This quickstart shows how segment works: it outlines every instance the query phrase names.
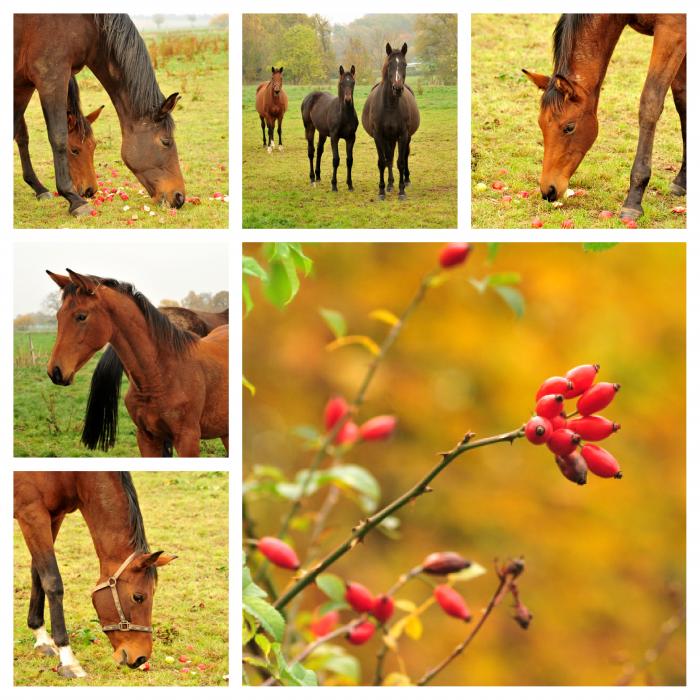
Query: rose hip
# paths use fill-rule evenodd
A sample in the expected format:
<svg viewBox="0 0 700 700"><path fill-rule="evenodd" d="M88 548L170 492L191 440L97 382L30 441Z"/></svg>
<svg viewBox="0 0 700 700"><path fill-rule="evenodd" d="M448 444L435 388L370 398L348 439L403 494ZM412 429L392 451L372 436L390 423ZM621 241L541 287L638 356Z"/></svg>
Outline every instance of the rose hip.
<svg viewBox="0 0 700 700"><path fill-rule="evenodd" d="M432 553L426 557L422 564L422 572L433 575L445 575L458 572L470 566L471 562L463 558L462 556L455 552L447 551L449 552L438 552Z"/></svg>
<svg viewBox="0 0 700 700"><path fill-rule="evenodd" d="M349 407L345 399L340 396L334 396L327 403L324 410L324 424L327 431L331 429L341 418L347 414Z"/></svg>
<svg viewBox="0 0 700 700"><path fill-rule="evenodd" d="M591 472L600 477L605 478L622 478L622 473L616 459L606 450L596 445L586 444L581 451L582 456Z"/></svg>
<svg viewBox="0 0 700 700"><path fill-rule="evenodd" d="M367 441L381 440L390 437L396 427L397 421L396 417L389 415L380 415L372 418L361 425L359 429L359 436L362 440Z"/></svg>
<svg viewBox="0 0 700 700"><path fill-rule="evenodd" d="M580 442L580 437L570 429L564 428L553 432L547 443L548 448L555 454L561 456L567 455L574 451Z"/></svg>
<svg viewBox="0 0 700 700"><path fill-rule="evenodd" d="M556 455L555 460L558 467L563 476L574 483L581 485L585 485L587 480L587 466L585 461L578 451L576 451L564 456Z"/></svg>
<svg viewBox="0 0 700 700"><path fill-rule="evenodd" d="M462 264L470 255L472 248L469 243L449 243L443 247L439 254L438 260L441 267L448 268Z"/></svg>
<svg viewBox="0 0 700 700"><path fill-rule="evenodd" d="M563 392L566 399L573 398L582 394L592 385L600 368L598 364L591 364L574 367L566 373L566 378L571 381L572 385L570 390Z"/></svg>
<svg viewBox="0 0 700 700"><path fill-rule="evenodd" d="M359 623L348 632L347 639L351 644L357 645L361 645L367 642L373 635L376 629L375 624L369 621L365 621Z"/></svg>
<svg viewBox="0 0 700 700"><path fill-rule="evenodd" d="M559 430L568 427L568 422L565 414L562 413L549 420L552 427L552 431Z"/></svg>
<svg viewBox="0 0 700 700"><path fill-rule="evenodd" d="M258 540L257 546L259 551L273 564L281 568L295 570L299 568L300 564L297 554L291 547L284 542L274 537L263 537Z"/></svg>
<svg viewBox="0 0 700 700"><path fill-rule="evenodd" d="M371 612L374 617L381 623L385 623L390 619L394 612L394 603L392 598L386 595L382 595L377 597L374 601Z"/></svg>
<svg viewBox="0 0 700 700"><path fill-rule="evenodd" d="M562 394L548 394L541 397L536 404L536 414L544 418L551 419L558 415L562 412L564 397Z"/></svg>
<svg viewBox="0 0 700 700"><path fill-rule="evenodd" d="M335 444L339 445L355 443L359 436L359 429L356 423L350 420L348 420L343 424L335 438Z"/></svg>
<svg viewBox="0 0 700 700"><path fill-rule="evenodd" d="M552 435L552 426L549 420L540 416L535 416L529 420L525 427L525 437L533 444L538 445L546 443Z"/></svg>
<svg viewBox="0 0 700 700"><path fill-rule="evenodd" d="M313 620L310 625L310 630L316 638L324 637L334 629L340 620L340 616L338 610L333 610Z"/></svg>
<svg viewBox="0 0 700 700"><path fill-rule="evenodd" d="M571 420L567 426L574 430L583 440L597 441L605 439L620 429L620 425L609 420L601 416L589 415Z"/></svg>
<svg viewBox="0 0 700 700"><path fill-rule="evenodd" d="M549 394L561 394L566 395L566 392L573 388L572 382L564 377L554 376L545 380L541 385L536 393L535 400L539 400L543 396Z"/></svg>
<svg viewBox="0 0 700 700"><path fill-rule="evenodd" d="M466 603L461 595L453 588L445 583L436 587L433 592L435 599L443 610L449 615L463 620L468 623L472 618L471 613Z"/></svg>
<svg viewBox="0 0 700 700"><path fill-rule="evenodd" d="M374 603L374 597L370 591L366 587L361 584L349 581L346 585L345 599L356 612L363 613L372 611Z"/></svg>
<svg viewBox="0 0 700 700"><path fill-rule="evenodd" d="M620 387L620 385L607 382L602 382L592 386L585 391L577 403L577 409L582 416L589 416L605 408L611 403Z"/></svg>

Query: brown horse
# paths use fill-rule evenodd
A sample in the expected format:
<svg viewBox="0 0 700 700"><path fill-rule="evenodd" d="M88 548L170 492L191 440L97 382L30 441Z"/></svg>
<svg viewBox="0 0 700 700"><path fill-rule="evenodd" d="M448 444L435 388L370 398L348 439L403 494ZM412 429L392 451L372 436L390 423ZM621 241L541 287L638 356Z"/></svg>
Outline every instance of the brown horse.
<svg viewBox="0 0 700 700"><path fill-rule="evenodd" d="M539 119L544 141L544 156L540 187L543 199L554 201L563 195L573 174L596 138L598 130L597 109L601 88L612 53L624 28L628 25L636 31L653 37L651 59L640 102L638 146L631 172L629 190L620 216L635 219L643 214L641 202L651 174L651 158L656 125L663 109L665 97L670 86L680 119L683 148L682 166L671 187L671 193L682 195L686 192L686 20L684 14L565 14L560 17L554 32L554 69L552 77L523 71L532 82L543 91Z"/></svg>
<svg viewBox="0 0 700 700"><path fill-rule="evenodd" d="M274 146L273 136L275 121L277 122L278 144L279 152L283 151L282 138L282 121L288 106L288 99L283 87L283 67L277 69L272 65L271 79L260 84L256 91L256 109L260 117L263 139L263 147L267 146L268 153L272 153ZM267 124L268 138L266 139L265 128Z"/></svg>
<svg viewBox="0 0 700 700"><path fill-rule="evenodd" d="M14 14L14 109L15 133L35 88L39 94L51 144L58 192L69 201L69 211L75 215L89 214L92 208L77 192L69 176L65 108L65 97L71 75L88 66L109 94L120 121L122 136L122 159L155 201L179 208L185 203L185 189L174 138L174 124L171 114L179 98L176 92L165 98L157 83L146 45L127 14Z"/></svg>
<svg viewBox="0 0 700 700"><path fill-rule="evenodd" d="M114 348L108 344L93 373L87 404L81 441L89 449L94 450L98 447L106 452L115 445L118 427L119 407L119 399L124 368ZM228 325L228 309L221 312L212 312L196 311L181 307L159 307L159 311L169 319L172 324L181 329L203 337L209 334L213 329L223 325ZM172 444L165 442L163 456L172 456Z"/></svg>
<svg viewBox="0 0 700 700"><path fill-rule="evenodd" d="M100 623L114 649L113 658L117 663L137 668L147 661L152 651L152 608L158 567L168 564L175 556L149 550L135 488L129 472L14 472L14 516L17 520L32 558L31 572L32 588L27 622L36 639L35 646L39 653L49 656L59 655L58 674L69 679L87 676L71 650L63 609L64 586L56 559L54 543L66 514L80 510L88 527L99 559L100 573L92 598ZM44 620L44 603L48 599L51 624L51 636L46 630Z"/></svg>
<svg viewBox="0 0 700 700"><path fill-rule="evenodd" d="M416 100L412 90L405 82L407 65L406 56L408 48L405 42L400 50L394 50L388 42L385 47L387 56L383 65L381 82L373 86L363 108L362 123L365 130L374 139L378 155L379 183L379 200L385 199L385 189L384 170L388 167L388 184L387 191L393 191L393 163L395 147L398 143L397 168L399 172L399 199L406 199L405 186L410 185L410 173L408 165L411 138L420 125L420 115Z"/></svg>
<svg viewBox="0 0 700 700"><path fill-rule="evenodd" d="M49 377L55 384L68 386L82 366L100 349L108 343L112 345L129 378L130 386L125 398L126 407L137 428L137 441L142 457L163 456L166 443L172 443L179 456L199 457L201 439L220 438L228 451L228 326L220 326L203 339L176 327L131 285L111 279L82 275L68 269L68 277L46 271L63 292L61 306L57 313L58 331L47 369Z"/></svg>
<svg viewBox="0 0 700 700"><path fill-rule="evenodd" d="M86 116L83 115L80 103L79 89L75 77L71 77L68 86L67 111L67 134L68 164L70 177L76 190L81 197L92 197L98 186L94 166L94 152L96 144L91 125L99 116L104 106L100 107ZM29 150L29 134L23 114L17 126L14 138L18 146L24 180L34 191L38 200L53 199L52 195L37 177L32 165Z"/></svg>

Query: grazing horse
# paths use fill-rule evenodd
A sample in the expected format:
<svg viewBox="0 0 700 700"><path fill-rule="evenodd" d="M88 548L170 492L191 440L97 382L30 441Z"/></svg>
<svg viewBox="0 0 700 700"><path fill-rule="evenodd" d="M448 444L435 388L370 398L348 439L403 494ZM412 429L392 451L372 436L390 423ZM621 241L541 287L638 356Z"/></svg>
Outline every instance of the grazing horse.
<svg viewBox="0 0 700 700"><path fill-rule="evenodd" d="M653 37L651 59L639 106L639 134L637 150L630 176L630 187L621 211L621 217L635 219L643 214L642 199L651 174L651 158L656 125L663 109L665 97L670 86L680 119L683 148L682 166L671 187L671 193L681 195L686 193L686 19L684 14L563 14L554 29L554 70L552 76L523 72L543 93L540 107L539 124L544 138L544 156L540 185L542 197L552 202L563 195L571 177L594 142L598 133L597 110L601 88L612 53L624 28L628 25L636 31Z"/></svg>
<svg viewBox="0 0 700 700"><path fill-rule="evenodd" d="M69 79L67 103L67 132L68 164L70 177L76 190L81 197L91 198L98 187L93 158L96 144L91 125L99 117L104 105L85 116L82 112L78 84L74 76ZM29 136L24 114L17 125L14 138L17 143L22 167L23 179L34 191L38 200L53 199L52 195L37 177L32 165L29 150Z"/></svg>
<svg viewBox="0 0 700 700"><path fill-rule="evenodd" d="M147 661L152 651L152 608L158 569L177 557L160 551L150 552L135 488L129 472L19 472L14 473L14 513L32 558L31 573L32 588L27 622L35 637L35 650L46 656L59 656L58 674L67 678L79 678L87 675L72 652L66 627L63 606L64 584L58 567L54 544L65 516L77 510L81 511L91 535L101 570L91 598L101 625L114 650L113 659L135 670ZM45 629L44 606L48 598L52 635Z"/></svg>
<svg viewBox="0 0 700 700"><path fill-rule="evenodd" d="M340 162L338 143L341 138L346 140L347 185L349 190L353 191L352 178L353 149L358 122L353 95L355 84L355 68L353 64L349 72L345 72L342 65L339 68L338 90L336 98L326 92L312 92L303 99L301 110L308 147L308 154L310 165L310 180L313 185L320 180L320 165L326 139L330 136L333 155L332 191L337 191L337 170ZM319 134L315 174L314 171L314 139L315 129Z"/></svg>
<svg viewBox="0 0 700 700"><path fill-rule="evenodd" d="M272 153L274 146L273 136L275 121L277 122L278 144L279 151L283 151L282 138L282 121L288 106L288 98L283 88L283 66L278 69L272 66L271 80L260 84L256 91L256 109L260 117L263 139L263 146L267 148L268 153ZM265 128L267 124L268 138L266 139Z"/></svg>
<svg viewBox="0 0 700 700"><path fill-rule="evenodd" d="M398 142L399 199L406 199L405 188L410 182L410 173L408 165L411 136L419 129L420 117L416 100L412 90L405 82L407 45L405 42L400 50L394 50L388 42L386 48L387 57L382 68L382 80L372 88L363 108L362 123L365 130L374 139L378 155L379 183L379 200L385 200L385 189L384 170L388 167L388 184L387 191L393 191L393 165L394 151Z"/></svg>
<svg viewBox="0 0 700 700"><path fill-rule="evenodd" d="M124 368L114 348L109 344L100 359L93 374L86 409L83 432L80 441L92 451L98 447L105 452L115 445L118 426L118 412L122 378ZM228 309L221 312L203 312L180 307L159 307L159 311L169 319L171 323L182 330L191 332L201 337L208 335L214 328L228 324ZM172 456L172 444L166 443L163 456Z"/></svg>
<svg viewBox="0 0 700 700"><path fill-rule="evenodd" d="M137 429L137 443L142 457L163 457L167 444L172 444L180 456L197 457L200 453L200 439L220 438L228 451L228 326L220 326L203 339L175 326L130 284L93 276L82 275L69 270L67 276L46 272L62 290L62 302L57 314L58 331L47 369L48 375L55 384L66 386L71 384L76 373L100 349L108 343L112 345L131 382L124 402Z"/></svg>
<svg viewBox="0 0 700 700"><path fill-rule="evenodd" d="M69 203L69 212L77 216L89 214L92 208L79 194L71 181L68 167L67 126L65 115L65 97L71 75L88 66L109 94L120 121L122 136L121 157L155 202L178 208L185 203L185 189L174 138L174 124L171 114L179 98L176 92L165 98L157 83L146 45L127 14L14 14L14 110L15 134L34 90L38 90L53 153L57 190Z"/></svg>

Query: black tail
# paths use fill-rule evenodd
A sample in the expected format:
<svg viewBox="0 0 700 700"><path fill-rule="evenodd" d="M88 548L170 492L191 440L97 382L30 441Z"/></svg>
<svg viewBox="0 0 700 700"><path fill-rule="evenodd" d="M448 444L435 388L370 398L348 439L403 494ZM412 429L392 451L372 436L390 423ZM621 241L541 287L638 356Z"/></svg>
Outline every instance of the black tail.
<svg viewBox="0 0 700 700"><path fill-rule="evenodd" d="M123 368L122 364L113 348L109 345L100 359L92 377L90 391L85 416L85 422L81 440L84 445L93 451L97 447L106 452L115 445L118 425L118 409Z"/></svg>

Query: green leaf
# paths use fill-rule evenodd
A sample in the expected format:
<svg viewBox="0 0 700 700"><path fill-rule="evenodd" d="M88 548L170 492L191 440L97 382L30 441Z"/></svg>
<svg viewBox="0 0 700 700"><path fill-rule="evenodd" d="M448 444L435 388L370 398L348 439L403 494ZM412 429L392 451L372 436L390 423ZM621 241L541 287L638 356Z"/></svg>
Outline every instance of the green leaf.
<svg viewBox="0 0 700 700"><path fill-rule="evenodd" d="M357 492L360 496L361 507L367 512L375 510L379 501L380 493L380 487L378 482L374 476L366 469L357 465L339 465L330 468L320 475L323 480L327 478L337 484L346 486Z"/></svg>
<svg viewBox="0 0 700 700"><path fill-rule="evenodd" d="M265 635L261 634L256 634L254 640L258 646L267 659L271 649L271 643Z"/></svg>
<svg viewBox="0 0 700 700"><path fill-rule="evenodd" d="M283 617L271 604L260 598L249 596L243 596L243 609L253 615L267 632L277 641L281 641L283 637L285 626L285 621Z"/></svg>
<svg viewBox="0 0 700 700"><path fill-rule="evenodd" d="M472 562L470 566L460 571L448 575L448 581L451 583L468 581L481 576L486 573L486 569L476 562Z"/></svg>
<svg viewBox="0 0 700 700"><path fill-rule="evenodd" d="M495 273L490 275L486 278L488 285L492 287L503 286L510 286L519 284L521 281L521 275L516 272L503 272L499 273Z"/></svg>
<svg viewBox="0 0 700 700"><path fill-rule="evenodd" d="M525 311L525 304L524 299L520 291L512 287L506 286L494 286L493 289L505 302L513 311L517 318L521 318Z"/></svg>
<svg viewBox="0 0 700 700"><path fill-rule="evenodd" d="M271 303L279 308L283 307L292 299L292 286L289 279L285 265L277 259L271 262L269 279L263 288L265 295Z"/></svg>
<svg viewBox="0 0 700 700"><path fill-rule="evenodd" d="M487 258L489 263L493 263L497 256L499 249L500 243L496 242L492 242L487 244Z"/></svg>
<svg viewBox="0 0 700 700"><path fill-rule="evenodd" d="M290 302L298 292L300 285L296 267L292 258L290 257L286 257L282 260L290 285L290 296L286 303Z"/></svg>
<svg viewBox="0 0 700 700"><path fill-rule="evenodd" d="M253 475L260 479L269 479L275 481L281 481L284 477L282 470L277 467L271 465L255 464L253 467Z"/></svg>
<svg viewBox="0 0 700 700"><path fill-rule="evenodd" d="M249 597L260 598L267 598L267 593L251 580L246 585L244 582L243 596Z"/></svg>
<svg viewBox="0 0 700 700"><path fill-rule="evenodd" d="M251 383L243 376L242 379L242 383L244 388L248 389L252 396L255 396L256 390L255 386Z"/></svg>
<svg viewBox="0 0 700 700"><path fill-rule="evenodd" d="M255 277L265 282L268 280L268 274L256 260L249 256L243 256L242 261L242 270L243 274Z"/></svg>
<svg viewBox="0 0 700 700"><path fill-rule="evenodd" d="M309 443L316 443L321 437L320 433L315 426L307 425L300 425L293 428L291 432L294 435Z"/></svg>
<svg viewBox="0 0 700 700"><path fill-rule="evenodd" d="M582 244L584 252L600 252L605 251L617 245L617 242L586 242Z"/></svg>
<svg viewBox="0 0 700 700"><path fill-rule="evenodd" d="M334 574L322 574L316 578L316 584L321 591L330 599L337 602L343 601L345 597L345 584L341 578Z"/></svg>
<svg viewBox="0 0 700 700"><path fill-rule="evenodd" d="M352 685L359 685L361 678L361 671L358 659L350 655L342 654L344 655L332 656L326 660L322 668L338 676L343 680Z"/></svg>
<svg viewBox="0 0 700 700"><path fill-rule="evenodd" d="M302 270L307 277L313 268L313 261L304 254L300 243L289 243L288 245L291 256L298 268Z"/></svg>
<svg viewBox="0 0 700 700"><path fill-rule="evenodd" d="M320 307L319 312L330 329L336 338L344 336L347 331L347 325L343 315L339 312L331 309L321 308Z"/></svg>
<svg viewBox="0 0 700 700"><path fill-rule="evenodd" d="M474 278L470 278L469 281L480 294L483 294L486 290L488 286L488 277L481 280Z"/></svg>
<svg viewBox="0 0 700 700"><path fill-rule="evenodd" d="M342 610L350 610L349 606L343 601L337 601L329 600L321 605L318 609L318 615L322 616L326 614L335 610L341 611Z"/></svg>
<svg viewBox="0 0 700 700"><path fill-rule="evenodd" d="M313 671L305 669L300 662L295 662L291 668L292 675L299 681L300 685L305 687L316 686L318 685L318 681L316 675Z"/></svg>
<svg viewBox="0 0 700 700"><path fill-rule="evenodd" d="M254 306L250 292L249 286L247 280L244 278L242 282L242 293L245 310L244 313L244 317L248 315Z"/></svg>

